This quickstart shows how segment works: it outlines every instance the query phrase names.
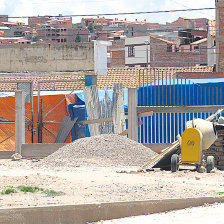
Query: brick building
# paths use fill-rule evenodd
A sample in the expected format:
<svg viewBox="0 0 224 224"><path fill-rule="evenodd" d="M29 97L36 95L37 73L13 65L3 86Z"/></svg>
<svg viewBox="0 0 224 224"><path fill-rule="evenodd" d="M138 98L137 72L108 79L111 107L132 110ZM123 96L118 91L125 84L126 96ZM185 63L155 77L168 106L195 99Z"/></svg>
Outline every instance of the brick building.
<svg viewBox="0 0 224 224"><path fill-rule="evenodd" d="M183 67L199 65L207 65L207 38L204 38L200 40L193 42L189 44L180 45L180 42L172 42L164 40L160 38L152 37L151 35L150 42L150 56L151 66L154 67Z"/></svg>
<svg viewBox="0 0 224 224"><path fill-rule="evenodd" d="M201 18L191 19L184 17L179 17L176 21L169 23L167 22L165 26L167 28L175 30L186 29L197 29L206 30L207 28L208 23L208 19L206 18Z"/></svg>
<svg viewBox="0 0 224 224"><path fill-rule="evenodd" d="M224 68L224 30L224 0L217 0L215 1L216 5L216 43L216 71L219 72L223 72Z"/></svg>
<svg viewBox="0 0 224 224"><path fill-rule="evenodd" d="M147 36L131 37L125 39L125 66L132 67L184 67L200 65L207 65L207 38L203 38L203 34L200 39L194 37L190 38L187 42L180 38L175 41L168 41L168 40L152 36ZM119 52L119 58L123 57L123 52L117 50L117 55ZM146 40L148 40L148 45Z"/></svg>
<svg viewBox="0 0 224 224"><path fill-rule="evenodd" d="M60 43L69 42L75 42L78 34L79 38L79 42L88 42L88 30L84 28L73 28L72 19L71 17L57 17L55 18L51 17L49 21L48 19L45 23L41 24L37 24L35 27L36 32L35 41L50 42L56 42Z"/></svg>
<svg viewBox="0 0 224 224"><path fill-rule="evenodd" d="M27 38L21 37L0 37L0 45L4 45L19 44L31 44L31 41L26 39Z"/></svg>
<svg viewBox="0 0 224 224"><path fill-rule="evenodd" d="M125 40L123 39L120 39L112 41L112 45L108 47L108 67L124 67L125 65Z"/></svg>
<svg viewBox="0 0 224 224"><path fill-rule="evenodd" d="M48 15L44 16L40 16L28 17L28 25L31 27L35 27L39 24L43 24L50 20L52 16Z"/></svg>

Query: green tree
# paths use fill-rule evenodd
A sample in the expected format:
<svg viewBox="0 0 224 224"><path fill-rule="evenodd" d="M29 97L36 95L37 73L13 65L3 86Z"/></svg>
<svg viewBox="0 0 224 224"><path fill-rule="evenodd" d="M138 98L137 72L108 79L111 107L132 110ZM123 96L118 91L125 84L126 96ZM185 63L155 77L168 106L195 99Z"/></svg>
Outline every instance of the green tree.
<svg viewBox="0 0 224 224"><path fill-rule="evenodd" d="M76 42L81 42L81 38L79 32L76 36L75 41Z"/></svg>
<svg viewBox="0 0 224 224"><path fill-rule="evenodd" d="M94 24L93 23L89 23L88 25L88 29L90 33L93 33L95 29Z"/></svg>

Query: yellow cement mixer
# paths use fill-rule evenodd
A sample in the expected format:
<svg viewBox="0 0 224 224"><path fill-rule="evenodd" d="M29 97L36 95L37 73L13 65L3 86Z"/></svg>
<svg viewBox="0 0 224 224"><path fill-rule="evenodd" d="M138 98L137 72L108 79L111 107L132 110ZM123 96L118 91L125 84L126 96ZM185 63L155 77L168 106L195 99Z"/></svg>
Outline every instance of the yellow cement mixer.
<svg viewBox="0 0 224 224"><path fill-rule="evenodd" d="M186 129L183 133L180 141L181 155L173 154L171 158L171 172L175 172L179 169L179 165L196 166L197 171L202 172L201 170L206 169L209 174L213 168L214 169L214 156L208 156L206 162L203 158L203 150L207 150L215 141L217 138L215 127L213 122L200 119L193 119L192 121L188 121L186 125Z"/></svg>

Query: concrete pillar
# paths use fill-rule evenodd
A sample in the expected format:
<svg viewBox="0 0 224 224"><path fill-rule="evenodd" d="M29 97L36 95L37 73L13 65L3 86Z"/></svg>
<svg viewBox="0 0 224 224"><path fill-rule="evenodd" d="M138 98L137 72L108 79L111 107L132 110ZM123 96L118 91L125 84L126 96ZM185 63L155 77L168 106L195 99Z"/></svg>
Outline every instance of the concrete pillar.
<svg viewBox="0 0 224 224"><path fill-rule="evenodd" d="M135 88L129 88L128 91L128 138L129 138L135 141L138 141L138 126L137 111L136 106L137 108L137 89Z"/></svg>
<svg viewBox="0 0 224 224"><path fill-rule="evenodd" d="M15 92L15 153L17 153L21 154L21 147L25 142L25 98L23 92L20 90Z"/></svg>

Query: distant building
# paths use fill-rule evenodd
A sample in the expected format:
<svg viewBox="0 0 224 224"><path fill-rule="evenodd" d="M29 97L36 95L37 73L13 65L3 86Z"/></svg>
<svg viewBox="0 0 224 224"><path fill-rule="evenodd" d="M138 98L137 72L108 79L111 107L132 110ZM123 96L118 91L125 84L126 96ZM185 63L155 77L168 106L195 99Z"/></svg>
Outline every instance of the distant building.
<svg viewBox="0 0 224 224"><path fill-rule="evenodd" d="M31 44L31 40L27 40L23 37L0 37L0 45L4 45L19 44Z"/></svg>
<svg viewBox="0 0 224 224"><path fill-rule="evenodd" d="M223 40L224 34L224 0L216 0L216 38L215 37L216 45L216 71L219 72L223 72L224 68L224 38Z"/></svg>
<svg viewBox="0 0 224 224"><path fill-rule="evenodd" d="M112 41L112 45L108 48L108 67L112 67L110 68L117 67L125 67L125 39L119 39Z"/></svg>
<svg viewBox="0 0 224 224"><path fill-rule="evenodd" d="M125 66L132 67L146 67L150 66L150 36L140 36L138 37L134 37L126 38L125 41Z"/></svg>
<svg viewBox="0 0 224 224"><path fill-rule="evenodd" d="M109 22L113 21L113 19L97 18L82 18L81 23L82 24L86 26L88 26L90 22L91 23L92 23L96 26L108 26L109 24Z"/></svg>
<svg viewBox="0 0 224 224"><path fill-rule="evenodd" d="M50 42L64 43L67 42L75 42L77 35L79 35L79 38L80 42L88 42L88 29L82 28L73 28L72 19L71 17L57 17L55 18L49 18L51 19L45 22L47 23L37 25L35 28L36 32L35 41Z"/></svg>
<svg viewBox="0 0 224 224"><path fill-rule="evenodd" d="M47 21L51 19L52 16L48 15L44 16L40 16L28 17L28 25L32 27L36 27L38 25L46 23Z"/></svg>
<svg viewBox="0 0 224 224"><path fill-rule="evenodd" d="M4 37L23 37L25 36L25 32L27 31L31 31L32 30L31 28L27 26L22 23L6 22L2 22L1 24L5 27L6 27L8 28L4 30Z"/></svg>
<svg viewBox="0 0 224 224"><path fill-rule="evenodd" d="M127 35L129 37L140 36L144 36L148 33L149 29L149 24L140 24L130 23L132 24L128 24Z"/></svg>
<svg viewBox="0 0 224 224"><path fill-rule="evenodd" d="M0 15L0 23L3 22L8 22L8 15Z"/></svg>
<svg viewBox="0 0 224 224"><path fill-rule="evenodd" d="M165 39L152 36L148 35L147 36L131 37L125 39L125 66L132 67L183 67L201 65L207 65L207 38L203 38L204 33L194 33L202 36L194 36L191 32L185 37L180 37L174 41L169 41Z"/></svg>

